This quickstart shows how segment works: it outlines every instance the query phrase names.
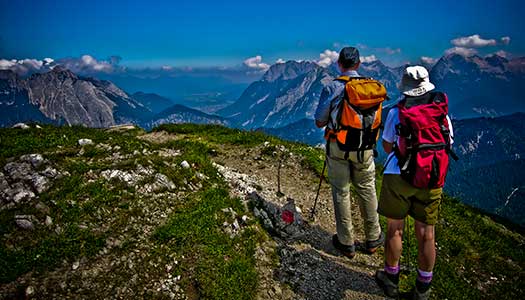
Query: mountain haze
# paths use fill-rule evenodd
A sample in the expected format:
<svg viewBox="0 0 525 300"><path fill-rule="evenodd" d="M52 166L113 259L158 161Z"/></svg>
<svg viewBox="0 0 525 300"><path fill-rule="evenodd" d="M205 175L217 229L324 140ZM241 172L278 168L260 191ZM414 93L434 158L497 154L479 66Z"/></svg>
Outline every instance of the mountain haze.
<svg viewBox="0 0 525 300"><path fill-rule="evenodd" d="M170 106L174 105L173 101L167 98L158 95L153 93L135 92L137 93L132 94L131 97L146 107L154 113L159 113Z"/></svg>

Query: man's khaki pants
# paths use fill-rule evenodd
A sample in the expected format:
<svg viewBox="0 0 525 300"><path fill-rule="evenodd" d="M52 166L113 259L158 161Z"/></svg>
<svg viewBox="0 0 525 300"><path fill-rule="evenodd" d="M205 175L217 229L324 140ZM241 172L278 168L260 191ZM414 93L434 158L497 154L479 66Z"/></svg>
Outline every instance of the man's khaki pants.
<svg viewBox="0 0 525 300"><path fill-rule="evenodd" d="M354 239L350 196L350 184L352 183L355 189L359 206L364 223L365 233L367 241L377 240L380 236L381 232L377 210L378 205L375 187L375 167L373 154L373 150L366 150L364 153L363 163L358 161L357 152L349 152L348 159L345 160L345 152L341 151L336 142L331 142L329 146L329 155L327 156L328 170L328 177L332 187L332 193L336 218L337 235L340 243L347 245L354 245Z"/></svg>

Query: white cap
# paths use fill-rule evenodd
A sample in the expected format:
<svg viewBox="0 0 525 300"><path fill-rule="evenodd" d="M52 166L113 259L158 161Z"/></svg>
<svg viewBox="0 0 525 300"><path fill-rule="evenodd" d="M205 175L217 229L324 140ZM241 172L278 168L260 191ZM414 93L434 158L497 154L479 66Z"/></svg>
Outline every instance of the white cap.
<svg viewBox="0 0 525 300"><path fill-rule="evenodd" d="M429 74L426 68L422 66L410 66L405 69L401 82L398 86L399 90L405 95L410 96L420 96L436 88L429 80Z"/></svg>

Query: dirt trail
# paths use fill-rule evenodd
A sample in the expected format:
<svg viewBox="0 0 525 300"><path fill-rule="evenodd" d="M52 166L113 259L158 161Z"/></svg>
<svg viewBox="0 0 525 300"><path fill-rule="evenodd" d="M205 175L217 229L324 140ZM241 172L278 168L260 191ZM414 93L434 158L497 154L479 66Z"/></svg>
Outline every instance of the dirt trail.
<svg viewBox="0 0 525 300"><path fill-rule="evenodd" d="M268 256L272 246L279 261L277 270L268 270L270 263L263 263L258 266L262 278L258 295L260 299L385 299L373 278L374 271L382 266L382 250L371 256L359 252L352 260L340 255L331 243L331 237L335 232L335 221L329 184L323 183L317 208L317 218L313 223L308 220L310 210L313 206L319 178L301 162L301 157L288 153L281 170L281 191L284 195L279 195L277 185L278 161L275 157L260 155L265 146L261 145L248 149L223 144L214 160L218 164L225 167L222 173L229 172L227 178L237 195L244 197L254 197L247 195L255 190L258 197L268 205L280 207L292 198L300 209L305 220L299 236L285 237L273 234L274 242L261 248L261 257ZM364 240L363 224L357 204L353 198L353 216L357 239Z"/></svg>

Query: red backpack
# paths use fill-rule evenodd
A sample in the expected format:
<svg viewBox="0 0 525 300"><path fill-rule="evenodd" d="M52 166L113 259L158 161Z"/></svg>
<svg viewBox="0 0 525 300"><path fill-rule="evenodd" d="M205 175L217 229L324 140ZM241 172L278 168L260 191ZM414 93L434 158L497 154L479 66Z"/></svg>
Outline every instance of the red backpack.
<svg viewBox="0 0 525 300"><path fill-rule="evenodd" d="M412 185L418 188L432 189L443 187L448 169L449 161L449 154L457 161L457 156L452 152L450 144L450 134L447 116L448 112L448 99L445 93L438 92L430 92L418 97L407 97L397 104L400 123L395 127L399 137L395 149L402 177Z"/></svg>

